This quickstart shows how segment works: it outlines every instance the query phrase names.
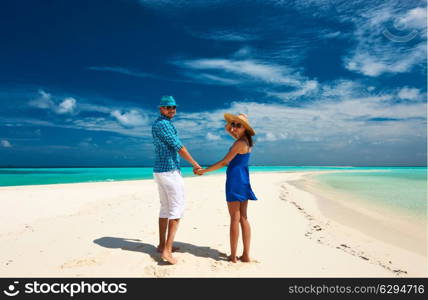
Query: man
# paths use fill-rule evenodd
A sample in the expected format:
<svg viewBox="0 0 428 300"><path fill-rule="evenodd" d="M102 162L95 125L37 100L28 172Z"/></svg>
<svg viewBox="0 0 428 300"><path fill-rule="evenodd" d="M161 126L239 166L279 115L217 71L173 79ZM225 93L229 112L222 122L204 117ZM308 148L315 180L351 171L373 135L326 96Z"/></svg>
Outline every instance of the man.
<svg viewBox="0 0 428 300"><path fill-rule="evenodd" d="M154 177L158 187L161 207L159 217L159 241L158 250L161 254L162 259L172 264L176 264L176 259L172 256L174 239L177 231L180 219L183 215L185 207L184 184L180 169L180 156L187 160L194 168L194 172L202 167L195 161L179 139L176 128L171 121L176 114L176 102L172 96L163 96L159 105L160 115L153 124L152 129L153 142L155 147L155 154Z"/></svg>

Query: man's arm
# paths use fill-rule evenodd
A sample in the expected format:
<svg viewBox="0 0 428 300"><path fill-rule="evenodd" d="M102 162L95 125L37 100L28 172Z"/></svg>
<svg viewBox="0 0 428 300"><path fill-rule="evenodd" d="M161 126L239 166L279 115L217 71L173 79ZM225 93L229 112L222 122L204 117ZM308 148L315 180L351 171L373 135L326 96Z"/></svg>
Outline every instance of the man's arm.
<svg viewBox="0 0 428 300"><path fill-rule="evenodd" d="M164 143L169 147L173 148L174 150L178 152L183 146L183 145L174 131L172 127L168 124L163 122L160 122L154 127L154 131L157 137Z"/></svg>
<svg viewBox="0 0 428 300"><path fill-rule="evenodd" d="M194 170L196 169L200 169L201 167L192 157L185 146L183 146L178 152L180 155L182 157L188 161L193 166Z"/></svg>
<svg viewBox="0 0 428 300"><path fill-rule="evenodd" d="M166 144L170 147L174 149L185 159L192 164L194 173L196 174L196 170L201 168L199 164L194 160L184 145L183 145L174 131L171 127L164 123L160 123L155 127L155 131L158 137Z"/></svg>

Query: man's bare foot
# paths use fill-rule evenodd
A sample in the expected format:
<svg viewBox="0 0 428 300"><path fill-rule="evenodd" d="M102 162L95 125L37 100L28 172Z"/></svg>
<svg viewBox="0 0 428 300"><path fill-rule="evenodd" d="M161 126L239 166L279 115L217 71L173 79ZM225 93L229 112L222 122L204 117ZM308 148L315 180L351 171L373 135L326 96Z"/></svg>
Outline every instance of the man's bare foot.
<svg viewBox="0 0 428 300"><path fill-rule="evenodd" d="M177 263L177 261L172 255L172 254L166 251L163 251L161 255L161 259L165 262L167 262L173 265Z"/></svg>
<svg viewBox="0 0 428 300"><path fill-rule="evenodd" d="M237 256L232 257L231 255L229 256L228 257L228 261L232 262L233 263L237 263L238 261L238 260Z"/></svg>
<svg viewBox="0 0 428 300"><path fill-rule="evenodd" d="M239 260L243 262L251 262L251 260L249 256L245 256L243 255L237 258L239 259Z"/></svg>
<svg viewBox="0 0 428 300"><path fill-rule="evenodd" d="M172 250L172 252L176 252L181 248L177 247L174 247L173 245ZM162 249L159 245L157 248L157 252L162 253L163 251L163 247Z"/></svg>

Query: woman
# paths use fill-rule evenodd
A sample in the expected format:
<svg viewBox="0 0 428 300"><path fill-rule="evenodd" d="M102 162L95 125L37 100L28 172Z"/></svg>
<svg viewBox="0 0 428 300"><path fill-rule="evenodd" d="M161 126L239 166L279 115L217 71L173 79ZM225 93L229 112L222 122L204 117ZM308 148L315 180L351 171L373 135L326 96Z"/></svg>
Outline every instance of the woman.
<svg viewBox="0 0 428 300"><path fill-rule="evenodd" d="M250 154L253 144L252 136L256 133L251 127L245 114L234 115L225 113L224 117L227 122L225 129L236 140L225 157L221 160L205 169L200 169L196 172L200 175L208 172L213 171L228 165L227 169L226 190L226 197L230 218L230 242L231 254L228 259L235 264L238 259L236 254L239 235L239 225L241 225L243 242L243 252L239 259L244 262L250 262L250 254L249 256L250 247L251 229L247 217L248 200L258 200L253 192L250 184L248 164Z"/></svg>

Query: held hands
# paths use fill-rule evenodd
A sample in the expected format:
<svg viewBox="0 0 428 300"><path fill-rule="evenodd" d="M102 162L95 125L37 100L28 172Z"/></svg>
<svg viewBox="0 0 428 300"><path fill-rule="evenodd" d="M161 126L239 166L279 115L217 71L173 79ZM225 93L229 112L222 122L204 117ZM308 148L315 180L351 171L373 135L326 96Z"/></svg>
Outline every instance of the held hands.
<svg viewBox="0 0 428 300"><path fill-rule="evenodd" d="M199 176L204 174L203 171L202 167L199 165L195 166L193 168L193 174L198 175L199 175Z"/></svg>
<svg viewBox="0 0 428 300"><path fill-rule="evenodd" d="M195 175L199 175L200 176L204 174L203 169L204 168L198 167L200 168L195 168L194 167L193 172Z"/></svg>
<svg viewBox="0 0 428 300"><path fill-rule="evenodd" d="M196 175L203 175L201 174L200 173L201 169L202 171L202 167L198 164L194 166L193 169L193 173Z"/></svg>

